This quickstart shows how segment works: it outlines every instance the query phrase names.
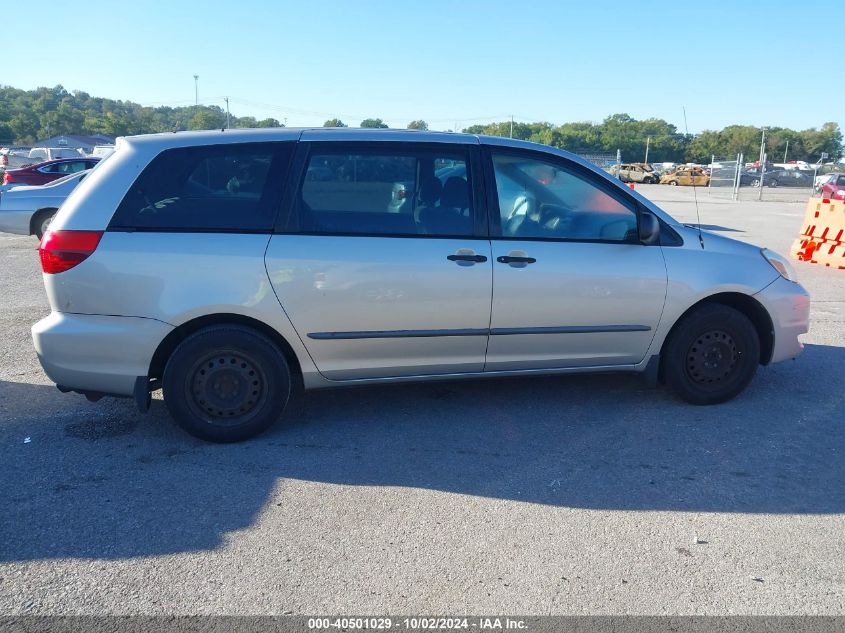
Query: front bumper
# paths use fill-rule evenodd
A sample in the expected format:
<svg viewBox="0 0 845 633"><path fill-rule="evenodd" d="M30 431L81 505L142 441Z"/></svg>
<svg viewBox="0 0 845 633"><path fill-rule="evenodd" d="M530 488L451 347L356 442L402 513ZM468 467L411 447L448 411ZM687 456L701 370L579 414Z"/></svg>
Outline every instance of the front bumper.
<svg viewBox="0 0 845 633"><path fill-rule="evenodd" d="M810 297L806 290L799 284L788 281L782 277L778 279L754 296L765 308L772 319L774 335L774 342L771 363L778 362L796 357L803 349L803 344L797 337L809 331Z"/></svg>
<svg viewBox="0 0 845 633"><path fill-rule="evenodd" d="M147 376L152 357L159 344L174 327L154 319L134 317L87 315L53 312L32 327L34 346L43 369L50 379L63 388L83 392L130 396L134 395L135 381L140 376Z"/></svg>

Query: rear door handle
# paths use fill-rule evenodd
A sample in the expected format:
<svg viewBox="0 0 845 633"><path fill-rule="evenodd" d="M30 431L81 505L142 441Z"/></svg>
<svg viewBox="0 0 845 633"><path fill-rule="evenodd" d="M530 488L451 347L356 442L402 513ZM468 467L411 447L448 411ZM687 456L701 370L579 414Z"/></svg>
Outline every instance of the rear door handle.
<svg viewBox="0 0 845 633"><path fill-rule="evenodd" d="M483 255L469 254L454 254L446 256L448 260L458 262L467 262L482 263L487 261L487 257Z"/></svg>
<svg viewBox="0 0 845 633"><path fill-rule="evenodd" d="M519 256L497 256L497 262L506 264L517 263L528 264L535 263L536 259L531 257Z"/></svg>

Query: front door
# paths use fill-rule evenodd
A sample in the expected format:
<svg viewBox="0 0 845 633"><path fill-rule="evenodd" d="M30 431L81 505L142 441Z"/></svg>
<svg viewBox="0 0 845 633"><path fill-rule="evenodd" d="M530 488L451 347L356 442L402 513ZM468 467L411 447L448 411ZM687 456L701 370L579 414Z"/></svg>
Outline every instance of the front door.
<svg viewBox="0 0 845 633"><path fill-rule="evenodd" d="M443 144L354 143L314 142L301 144L299 184L283 232L272 237L266 255L267 270L275 292L322 375L338 380L483 371L488 336L492 282L491 248L483 227L484 211L475 201L472 155L478 154L478 147Z"/></svg>
<svg viewBox="0 0 845 633"><path fill-rule="evenodd" d="M490 188L493 268L493 301L486 371L504 370L632 365L643 361L662 314L667 285L667 273L660 246L644 246L638 242L636 202L581 166L533 152L495 150L490 154L487 171L496 185Z"/></svg>

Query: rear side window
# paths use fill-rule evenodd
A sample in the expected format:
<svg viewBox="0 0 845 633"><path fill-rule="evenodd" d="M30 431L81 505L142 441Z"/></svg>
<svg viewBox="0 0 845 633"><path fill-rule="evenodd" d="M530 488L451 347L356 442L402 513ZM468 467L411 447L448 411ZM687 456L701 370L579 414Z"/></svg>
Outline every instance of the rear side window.
<svg viewBox="0 0 845 633"><path fill-rule="evenodd" d="M394 151L375 150L371 151L330 152L318 149L310 155L302 184L297 197L293 219L297 226L291 228L305 233L407 236L465 237L473 235L474 223L467 153L461 150L401 149Z"/></svg>
<svg viewBox="0 0 845 633"><path fill-rule="evenodd" d="M229 231L271 231L283 178L291 156L293 143L249 143L172 149L163 151L147 166L126 194L111 222L109 229Z"/></svg>

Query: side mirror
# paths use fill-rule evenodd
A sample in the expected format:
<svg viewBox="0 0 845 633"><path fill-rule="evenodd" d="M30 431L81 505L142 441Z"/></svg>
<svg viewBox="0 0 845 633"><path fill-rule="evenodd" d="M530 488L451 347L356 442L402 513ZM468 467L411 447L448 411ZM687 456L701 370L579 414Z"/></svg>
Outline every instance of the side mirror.
<svg viewBox="0 0 845 633"><path fill-rule="evenodd" d="M652 245L658 243L660 235L660 223L655 215L648 211L642 210L639 217L638 233L640 242L644 245Z"/></svg>

